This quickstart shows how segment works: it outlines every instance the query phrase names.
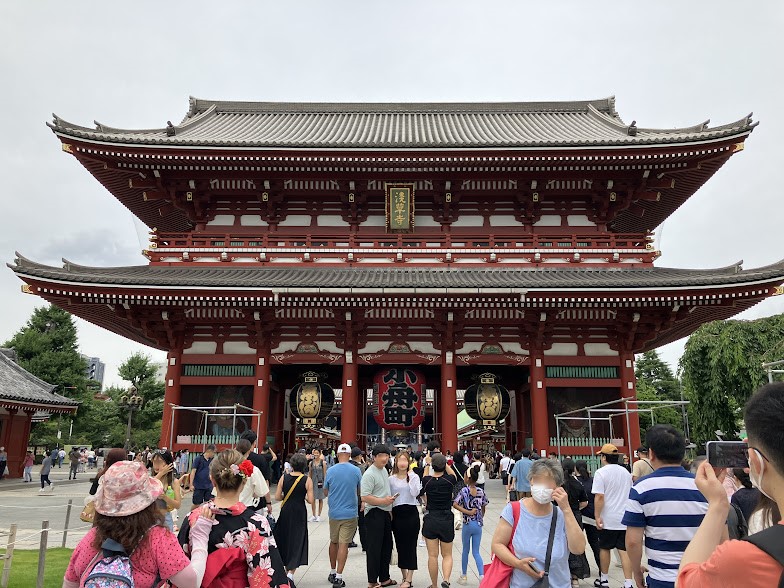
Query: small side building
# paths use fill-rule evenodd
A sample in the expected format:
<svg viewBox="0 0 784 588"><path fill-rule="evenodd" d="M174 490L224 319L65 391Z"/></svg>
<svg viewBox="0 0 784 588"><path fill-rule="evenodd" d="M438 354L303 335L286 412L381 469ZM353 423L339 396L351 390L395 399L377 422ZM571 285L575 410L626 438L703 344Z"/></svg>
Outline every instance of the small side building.
<svg viewBox="0 0 784 588"><path fill-rule="evenodd" d="M76 414L78 402L53 392L56 387L38 378L17 364L14 350L0 347L0 445L5 447L8 454L8 463L9 477L14 478L21 477L21 467L29 442L32 420L46 420L53 414Z"/></svg>

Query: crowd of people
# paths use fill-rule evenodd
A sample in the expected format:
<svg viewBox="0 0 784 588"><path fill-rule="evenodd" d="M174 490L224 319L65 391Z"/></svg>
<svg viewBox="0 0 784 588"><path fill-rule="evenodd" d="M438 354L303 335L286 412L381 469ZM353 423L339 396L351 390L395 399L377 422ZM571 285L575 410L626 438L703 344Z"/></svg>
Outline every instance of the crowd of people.
<svg viewBox="0 0 784 588"><path fill-rule="evenodd" d="M122 448L108 451L90 489L94 510L93 527L74 551L62 585L66 588L82 586L87 578L127 574L142 588L166 581L179 587L293 586L297 569L310 564L308 522L320 523L327 502L330 568L324 579L334 588L346 587L344 575L351 547L362 546L369 588L393 586L412 588L416 570L425 569L432 588L450 588L453 574L453 543L458 529L463 537L456 583L466 585L471 559L482 586L524 588L545 584L554 588L576 587L592 573L585 549L590 546L598 575L592 586L609 588L612 554L617 552L627 587L777 586L781 578L784 529L777 504L784 499L784 383L766 386L750 398L744 415L748 438L748 468L716 470L703 457L685 465L686 441L682 433L668 424L651 427L631 464L609 443L598 452L602 465L592 474L586 461L541 457L529 449L515 455L443 454L435 441L424 451L394 450L377 443L367 455L356 445L342 444L332 450L303 449L281 460L268 445L256 451L256 436L248 431L233 448L218 452L213 445L197 456L160 450L129 455ZM485 562L480 549L488 501L485 486L498 477L509 493L492 537L492 562ZM179 523L174 517L188 496L192 509ZM416 546L425 542L427 561L421 561ZM57 460L49 453L42 468L51 468ZM393 561L397 564L400 579L393 579Z"/></svg>

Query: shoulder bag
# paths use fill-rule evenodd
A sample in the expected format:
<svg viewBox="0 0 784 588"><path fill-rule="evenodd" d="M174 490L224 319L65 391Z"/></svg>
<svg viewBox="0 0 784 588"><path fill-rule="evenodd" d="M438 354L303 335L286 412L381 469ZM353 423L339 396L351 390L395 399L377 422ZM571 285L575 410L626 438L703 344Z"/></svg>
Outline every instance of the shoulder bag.
<svg viewBox="0 0 784 588"><path fill-rule="evenodd" d="M554 537L557 523L558 507L553 504L553 514L549 533L544 570L544 576L535 582L532 586L532 588L549 588L549 571L554 541Z"/></svg>
<svg viewBox="0 0 784 588"><path fill-rule="evenodd" d="M298 476L298 477L285 496L280 506L281 512L283 507L286 503L290 497L296 487L302 478L306 476L303 475Z"/></svg>
<svg viewBox="0 0 784 588"><path fill-rule="evenodd" d="M513 568L504 562L494 554L490 563L484 566L484 575L479 588L496 588L510 585ZM512 531L508 547L510 551L514 554L513 543L514 537L520 514L520 502L511 503L513 515L513 521Z"/></svg>

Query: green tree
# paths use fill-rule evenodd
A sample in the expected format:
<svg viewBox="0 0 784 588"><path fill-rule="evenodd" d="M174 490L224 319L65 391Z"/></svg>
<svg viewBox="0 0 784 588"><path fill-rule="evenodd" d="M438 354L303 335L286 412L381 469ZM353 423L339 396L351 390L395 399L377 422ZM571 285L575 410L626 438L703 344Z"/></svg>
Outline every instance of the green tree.
<svg viewBox="0 0 784 588"><path fill-rule="evenodd" d="M74 421L74 438L80 438L83 432L93 427L90 416L93 394L88 389L85 373L87 362L79 355L77 330L72 316L60 308L51 306L36 308L28 321L4 346L13 348L16 352L19 363L22 367L43 380L57 387L56 392L81 402ZM30 437L33 443L52 445L67 442L67 434L70 424L70 418L57 416L51 422L35 423ZM58 428L63 432L63 436L58 442L57 433Z"/></svg>
<svg viewBox="0 0 784 588"><path fill-rule="evenodd" d="M784 314L752 321L733 320L713 322L700 327L689 339L679 363L686 397L691 401L690 420L693 439L699 444L716 438L715 431L722 430L728 438L736 437L741 425L742 409L750 395L768 379L761 366L763 362L779 359L784 350Z"/></svg>
<svg viewBox="0 0 784 588"><path fill-rule="evenodd" d="M637 381L637 399L643 401L680 401L680 384L668 364L661 359L656 350L651 350L636 358L635 367L635 373ZM683 410L675 407L664 407L653 410L653 419L650 412L639 412L642 439L654 422L658 424L669 424L681 430L684 428ZM640 407L645 408L646 404ZM655 405L646 405L650 407Z"/></svg>
<svg viewBox="0 0 784 588"><path fill-rule="evenodd" d="M158 445L161 431L163 402L165 390L164 384L157 377L157 368L146 354L138 352L129 357L119 368L118 372L121 378L136 387L138 393L143 399L142 408L133 415L133 425L132 441L134 445L139 446L149 445L154 446Z"/></svg>

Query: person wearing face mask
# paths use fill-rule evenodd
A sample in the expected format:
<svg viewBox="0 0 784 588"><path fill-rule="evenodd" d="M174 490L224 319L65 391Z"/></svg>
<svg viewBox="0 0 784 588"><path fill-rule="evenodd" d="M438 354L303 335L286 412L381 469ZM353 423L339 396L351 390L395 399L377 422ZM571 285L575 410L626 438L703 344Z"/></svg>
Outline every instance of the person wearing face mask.
<svg viewBox="0 0 784 588"><path fill-rule="evenodd" d="M586 541L569 503L567 492L563 489L564 473L561 465L557 460L539 459L532 464L528 473L532 497L519 500L519 518L515 522L515 512L518 507L515 503L508 503L503 510L492 540L492 552L502 561L513 568L510 588L531 588L547 571L550 588L568 588L572 585L569 564L569 554L584 554ZM550 566L546 569L548 546L553 519L555 524L551 550L549 554ZM557 509L552 505L553 501L557 504Z"/></svg>
<svg viewBox="0 0 784 588"><path fill-rule="evenodd" d="M686 549L680 564L677 585L681 588L698 588L718 586L725 588L749 588L781 586L784 558L784 526L781 522L768 529L751 535L742 541L732 540L720 543L722 532L730 506L727 493L707 460L698 467L695 484L708 501L708 510L699 528ZM764 495L780 505L784 502L784 383L768 384L758 390L747 402L744 413L744 420L748 436L748 448L749 472L752 483Z"/></svg>

